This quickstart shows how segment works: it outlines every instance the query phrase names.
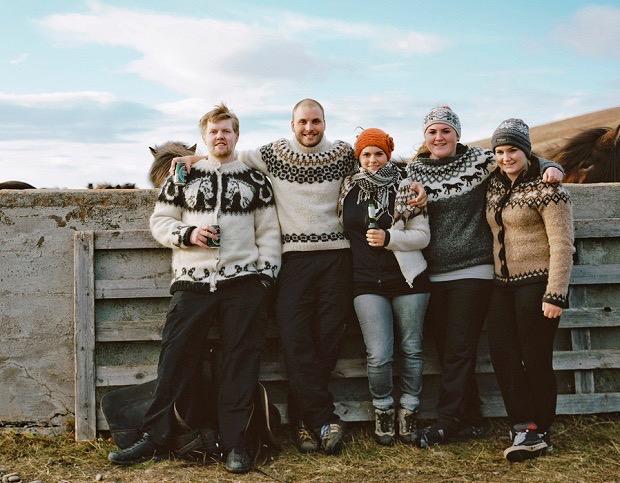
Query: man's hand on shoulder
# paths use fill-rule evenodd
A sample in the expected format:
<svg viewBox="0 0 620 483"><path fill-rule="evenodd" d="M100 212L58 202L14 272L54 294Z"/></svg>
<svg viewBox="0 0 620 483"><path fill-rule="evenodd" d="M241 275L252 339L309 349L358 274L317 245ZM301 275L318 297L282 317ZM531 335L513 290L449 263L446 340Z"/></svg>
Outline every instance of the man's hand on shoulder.
<svg viewBox="0 0 620 483"><path fill-rule="evenodd" d="M560 170L554 167L548 167L544 172L541 179L545 182L554 184L561 183L565 174Z"/></svg>

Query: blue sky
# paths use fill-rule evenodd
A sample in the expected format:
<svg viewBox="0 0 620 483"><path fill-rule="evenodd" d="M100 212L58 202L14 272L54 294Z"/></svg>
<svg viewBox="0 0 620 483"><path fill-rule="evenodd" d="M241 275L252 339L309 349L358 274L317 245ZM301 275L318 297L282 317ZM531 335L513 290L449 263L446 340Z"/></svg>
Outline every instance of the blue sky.
<svg viewBox="0 0 620 483"><path fill-rule="evenodd" d="M19 179L40 187L84 188L88 182L133 182L148 188L146 175L151 161L148 147L173 139L201 145L196 120L218 102L225 101L241 118L240 149L251 148L290 134L290 108L299 98L314 97L325 105L328 137L353 142L357 127L382 127L394 136L397 154L408 155L420 144L422 116L435 105L448 104L460 115L464 141L487 137L503 118L519 116L532 126L620 104L620 1L454 2L382 1L366 5L358 1L191 1L21 1L0 3L0 65L0 145L3 180Z"/></svg>

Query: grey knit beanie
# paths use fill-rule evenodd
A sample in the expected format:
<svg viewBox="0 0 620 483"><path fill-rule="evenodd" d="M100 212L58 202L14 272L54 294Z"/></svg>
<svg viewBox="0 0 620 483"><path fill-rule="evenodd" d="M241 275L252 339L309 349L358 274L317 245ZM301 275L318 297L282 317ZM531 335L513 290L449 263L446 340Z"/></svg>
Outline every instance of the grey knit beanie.
<svg viewBox="0 0 620 483"><path fill-rule="evenodd" d="M497 127L492 136L491 144L493 152L497 146L508 145L516 147L522 150L526 155L529 158L531 154L531 143L529 133L529 127L523 120L515 118L512 118L505 120Z"/></svg>
<svg viewBox="0 0 620 483"><path fill-rule="evenodd" d="M456 132L459 140L461 136L461 126L459 118L449 106L440 106L432 109L424 118L424 134L430 125L440 123L446 124L452 127Z"/></svg>

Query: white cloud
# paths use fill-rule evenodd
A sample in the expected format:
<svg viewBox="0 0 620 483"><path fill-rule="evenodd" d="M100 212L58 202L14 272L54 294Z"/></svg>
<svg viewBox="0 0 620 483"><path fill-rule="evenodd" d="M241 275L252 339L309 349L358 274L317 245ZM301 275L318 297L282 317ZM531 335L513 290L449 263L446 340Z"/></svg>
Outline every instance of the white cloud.
<svg viewBox="0 0 620 483"><path fill-rule="evenodd" d="M589 55L604 57L620 58L620 8L612 6L591 5L578 10L573 17L556 28L554 32L555 38L562 43L571 47L579 53Z"/></svg>
<svg viewBox="0 0 620 483"><path fill-rule="evenodd" d="M361 50L370 46L382 51L387 50L395 55L428 54L444 48L446 43L435 35L355 22L345 22L281 12L274 15L267 12L246 22L234 20L219 20L207 17L189 17L112 7L92 2L90 12L83 14L58 14L45 17L39 23L62 41L99 44L129 48L138 52L140 57L126 65L126 69L144 79L166 87L186 97L199 98L209 107L218 102L231 100L234 106L243 106L247 113L294 103L305 86L321 83L333 73L350 73L351 61L319 53L321 39L349 44L351 40L362 40Z"/></svg>
<svg viewBox="0 0 620 483"><path fill-rule="evenodd" d="M107 92L93 91L77 91L75 92L54 92L31 94L19 94L4 92L0 92L0 103L9 104L26 107L46 107L65 106L80 103L93 103L101 105L109 104L117 100L113 94Z"/></svg>
<svg viewBox="0 0 620 483"><path fill-rule="evenodd" d="M22 53L17 56L9 60L9 63L15 65L24 63L27 59L28 59L29 55L28 53Z"/></svg>

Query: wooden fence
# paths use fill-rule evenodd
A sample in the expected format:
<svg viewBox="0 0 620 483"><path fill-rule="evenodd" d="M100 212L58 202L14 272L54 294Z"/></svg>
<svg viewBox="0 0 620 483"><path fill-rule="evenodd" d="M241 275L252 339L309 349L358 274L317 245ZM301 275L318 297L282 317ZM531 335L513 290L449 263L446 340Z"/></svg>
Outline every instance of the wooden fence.
<svg viewBox="0 0 620 483"><path fill-rule="evenodd" d="M75 433L78 440L94 439L98 430L107 430L107 425L98 407L101 395L112 388L146 382L155 378L160 336L169 297L170 270L169 265L170 251L157 244L146 229L126 231L78 231L74 236L75 412ZM620 364L620 318L617 303L596 303L596 300L620 300L620 263L599 263L589 254L601 249L601 242L616 242L620 236L620 218L575 220L577 259L571 278L571 307L563 314L554 349L554 362L560 390L557 409L560 414L597 413L620 411L620 387L618 383ZM349 328L333 378L332 387L338 412L344 420L354 421L371 420L372 410L367 387L364 346L359 329L353 322ZM267 331L260 377L267 385L273 398L286 419L286 382L275 329L271 326ZM506 415L493 374L485 335L481 341L477 366L484 415L493 417ZM433 417L440 369L432 341L425 342L424 390L421 417ZM613 296L596 297L587 291L616 290ZM620 246L615 246L615 253L620 253Z"/></svg>

